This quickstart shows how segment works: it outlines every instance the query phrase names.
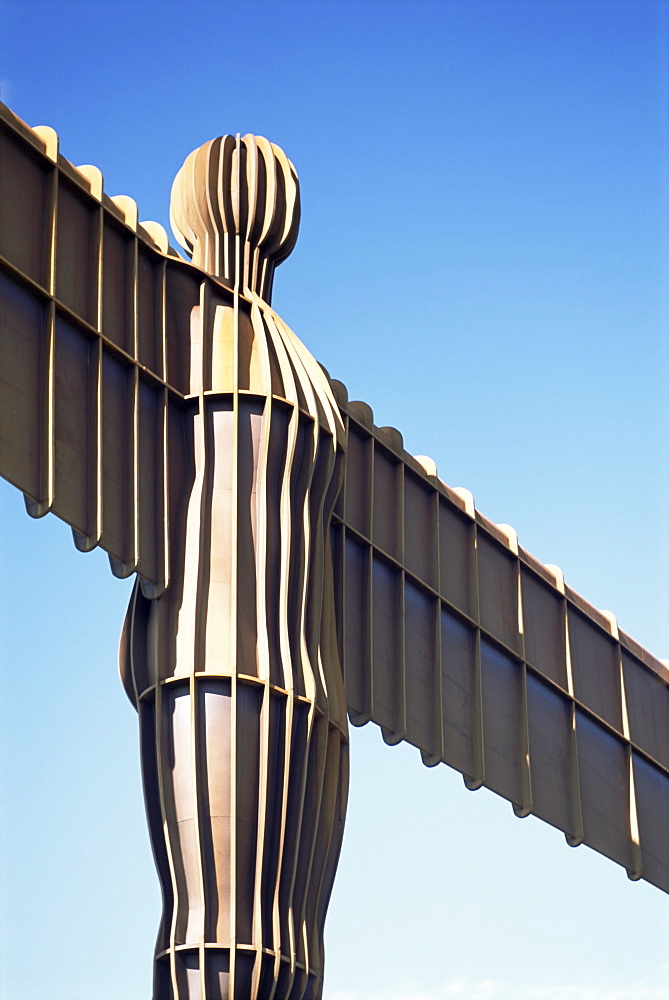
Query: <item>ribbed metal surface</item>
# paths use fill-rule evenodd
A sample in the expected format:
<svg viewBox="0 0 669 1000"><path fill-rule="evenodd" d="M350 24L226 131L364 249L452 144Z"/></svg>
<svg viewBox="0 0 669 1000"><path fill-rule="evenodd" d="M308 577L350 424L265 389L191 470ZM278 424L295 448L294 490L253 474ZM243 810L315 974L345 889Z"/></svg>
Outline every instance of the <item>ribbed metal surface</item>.
<svg viewBox="0 0 669 1000"><path fill-rule="evenodd" d="M533 813L562 830L571 844L586 843L641 877L669 891L669 671L566 585L558 568L542 566L519 546L513 529L492 524L476 511L470 494L444 485L430 460L409 457L396 430L375 427L369 406L350 402L269 306L273 270L294 244L299 218L298 178L281 150L259 137L220 137L189 156L175 184L172 214L185 245L215 276L176 258L160 225L137 222L137 207L128 197L107 198L96 167L75 168L59 154L52 129L31 130L0 106L0 473L24 492L31 515L53 512L71 525L79 548L104 547L118 576L139 574L123 633L121 664L126 690L139 711L147 813L165 907L156 953L155 1000L318 999L323 973L322 932L342 835L347 783L346 712L356 726L375 721L389 744L408 740L430 766L444 761L462 773L469 788L485 785L510 800L519 817Z"/></svg>
<svg viewBox="0 0 669 1000"><path fill-rule="evenodd" d="M149 600L136 589L126 623L122 670L128 692L140 711L146 800L165 904L156 957L155 998L318 998L322 990L324 921L342 839L348 780L346 705L337 648L330 543L331 514L341 483L345 426L325 375L298 340L253 288L262 286L268 300L274 263L294 237L296 196L283 200L268 188L269 215L250 211L258 199L258 171L251 152L263 148L281 169L286 157L263 140L223 138L210 144L187 160L173 189L172 214L192 238L195 249L211 251L208 266L234 282L233 292L204 283L189 316L190 380L183 416L188 473L180 505L170 513L170 587L160 598ZM199 204L191 192L202 190L203 178L224 178ZM229 215L232 232L218 240L213 222ZM248 242L249 232L261 241L263 267Z"/></svg>
<svg viewBox="0 0 669 1000"><path fill-rule="evenodd" d="M56 134L44 129L39 136L3 109L0 115L0 294L3 302L0 329L0 467L2 475L24 492L29 513L37 518L51 511L72 526L76 544L85 551L99 545L109 553L114 574L124 577L139 572L149 595L165 589L168 573L167 525L170 499L180 494L184 472L180 401L187 369L178 353L180 338L171 337L171 316L181 308L185 292L198 294L200 280L187 265L167 261L136 223L136 205L121 197L116 204L103 193L100 172L86 167L77 170L58 153Z"/></svg>
<svg viewBox="0 0 669 1000"><path fill-rule="evenodd" d="M403 450L401 435L393 429L374 427L372 411L365 404L347 401L345 387L335 382L338 401L347 423L346 480L334 517L338 623L350 719L356 726L375 721L390 745L405 740L420 749L425 764L444 762L461 772L469 788L487 787L508 799L519 817L532 813L562 830L571 845L584 843L624 866L632 879L643 878L669 892L669 669L618 629L614 617L595 609L565 585L559 568L543 566L519 546L512 528L494 525L474 509L472 496L447 488L426 459L416 460Z"/></svg>

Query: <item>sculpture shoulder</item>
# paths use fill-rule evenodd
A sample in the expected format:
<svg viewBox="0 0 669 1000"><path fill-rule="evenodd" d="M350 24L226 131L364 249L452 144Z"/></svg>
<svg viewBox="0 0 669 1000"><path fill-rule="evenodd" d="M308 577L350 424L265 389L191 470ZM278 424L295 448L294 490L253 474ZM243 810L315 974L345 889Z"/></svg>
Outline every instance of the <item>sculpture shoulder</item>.
<svg viewBox="0 0 669 1000"><path fill-rule="evenodd" d="M343 448L345 441L345 429L341 414L327 373L300 339L271 306L257 295L251 299L251 318L255 337L265 337L270 349L270 362L275 368L273 382L281 390L274 393L297 403L313 415L327 428L339 445Z"/></svg>

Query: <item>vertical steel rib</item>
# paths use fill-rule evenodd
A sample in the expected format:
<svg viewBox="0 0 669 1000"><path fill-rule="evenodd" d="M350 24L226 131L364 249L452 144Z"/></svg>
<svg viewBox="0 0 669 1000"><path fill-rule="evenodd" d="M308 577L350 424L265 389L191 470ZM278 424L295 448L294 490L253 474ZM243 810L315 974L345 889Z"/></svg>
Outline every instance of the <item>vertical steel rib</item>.
<svg viewBox="0 0 669 1000"><path fill-rule="evenodd" d="M478 790L485 782L485 739L483 705L483 684L481 654L480 595L478 562L479 558L478 545L478 530L474 514L472 509L470 559L470 599L473 616L476 623L474 638L474 646L472 714L472 730L474 769L475 773L471 776L463 775L464 783L469 790Z"/></svg>
<svg viewBox="0 0 669 1000"><path fill-rule="evenodd" d="M430 598L430 604L432 661L431 665L431 688L433 697L431 727L433 745L430 752L421 749L422 762L427 766L434 766L445 760L444 732L442 707L444 698L441 658L441 601L437 598ZM441 556L439 507L440 503L439 494L435 492L430 498L430 505L432 509L430 531L430 541L433 581L438 582L441 578Z"/></svg>
<svg viewBox="0 0 669 1000"><path fill-rule="evenodd" d="M102 339L97 337L92 352L93 360L94 402L93 414L95 423L94 434L94 462L93 535L92 542L95 546L101 541L103 529L102 498L103 494L102 413L102 364L103 350ZM104 213L101 203L96 210L95 235L96 284L95 291L95 319L96 329L101 330L102 326L103 294L103 237ZM89 519L89 531L92 525Z"/></svg>
<svg viewBox="0 0 669 1000"><path fill-rule="evenodd" d="M621 705L622 733L625 743L626 762L629 778L628 815L628 829L630 840L632 864L627 870L628 877L635 881L643 878L643 854L637 810L633 755L628 710L628 702L623 665L622 649L617 622L614 616L610 614L609 619L611 630L616 646L616 662L618 674Z"/></svg>
<svg viewBox="0 0 669 1000"><path fill-rule="evenodd" d="M46 309L46 335L43 346L44 383L40 411L42 418L42 433L39 438L45 443L44 452L41 456L40 483L40 496L37 503L27 503L28 512L35 517L42 516L52 509L54 501L55 479L55 367L56 309L57 251L59 173L57 165L58 143L52 150L54 165L49 172L46 219L48 234L46 242L46 265L47 285L50 297Z"/></svg>
<svg viewBox="0 0 669 1000"><path fill-rule="evenodd" d="M556 572L556 582L558 589L563 595L562 612L565 641L566 672L568 693L570 700L570 799L572 832L565 835L568 844L573 847L583 844L584 836L583 814L579 766L577 714L574 690L573 667L568 610L568 604L565 593L564 580L560 571Z"/></svg>

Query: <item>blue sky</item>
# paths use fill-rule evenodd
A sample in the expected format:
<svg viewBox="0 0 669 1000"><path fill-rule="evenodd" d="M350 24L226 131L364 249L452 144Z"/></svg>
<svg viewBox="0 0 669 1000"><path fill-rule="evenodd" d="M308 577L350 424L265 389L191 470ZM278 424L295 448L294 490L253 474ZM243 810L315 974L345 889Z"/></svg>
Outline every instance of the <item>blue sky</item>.
<svg viewBox="0 0 669 1000"><path fill-rule="evenodd" d="M433 456L446 483L471 489L483 514L516 527L521 543L543 561L560 564L569 583L660 657L669 657L669 249L668 204L669 6L659 0L394 2L101 3L0 0L1 99L29 123L56 127L67 159L101 167L107 193L133 195L142 218L167 222L170 182L191 148L220 133L253 131L279 143L296 165L302 185L303 217L297 248L276 276L274 306L330 372L374 408L376 423L397 425L409 451ZM344 850L328 922L326 1000L668 1000L668 898L585 849L569 850L559 834L535 821L514 819L510 807L486 791L470 794L449 769L425 770L411 747L386 748L374 729L353 733L353 775ZM116 648L129 588L111 577L103 553L75 553L66 528L49 518L35 524L23 513L21 496L0 490L3 761L2 1000L147 1000L160 902L142 812L134 714L117 680Z"/></svg>

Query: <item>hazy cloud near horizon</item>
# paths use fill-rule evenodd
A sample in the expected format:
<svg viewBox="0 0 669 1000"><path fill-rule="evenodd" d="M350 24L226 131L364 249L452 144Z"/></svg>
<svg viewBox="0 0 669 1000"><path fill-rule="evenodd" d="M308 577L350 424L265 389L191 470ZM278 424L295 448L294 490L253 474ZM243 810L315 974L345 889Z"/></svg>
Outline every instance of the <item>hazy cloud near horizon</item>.
<svg viewBox="0 0 669 1000"><path fill-rule="evenodd" d="M477 981L470 979L459 979L435 991L415 992L400 988L392 996L385 995L383 1000L461 1000L533 1000L669 1000L669 969L661 969L656 975L643 977L633 984L619 987L603 982L595 986L582 984L542 985L519 985L489 980ZM354 991L337 991L329 1000L381 1000L381 997L358 994Z"/></svg>

